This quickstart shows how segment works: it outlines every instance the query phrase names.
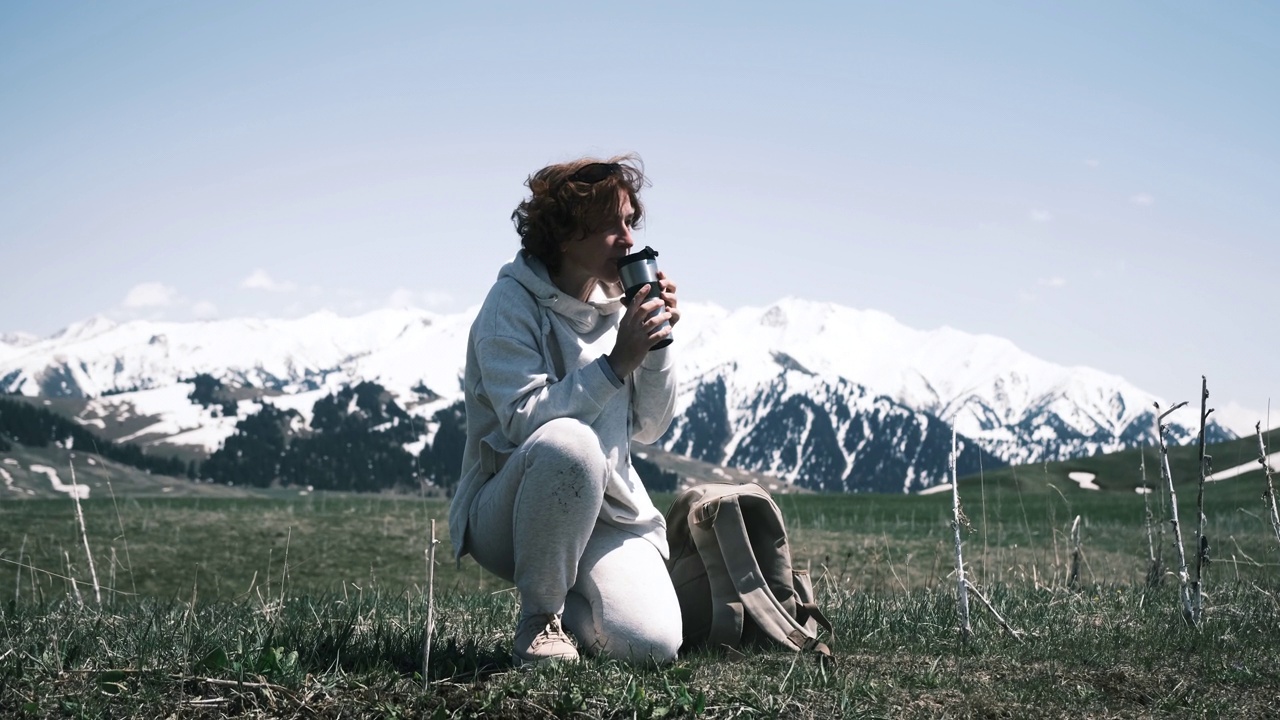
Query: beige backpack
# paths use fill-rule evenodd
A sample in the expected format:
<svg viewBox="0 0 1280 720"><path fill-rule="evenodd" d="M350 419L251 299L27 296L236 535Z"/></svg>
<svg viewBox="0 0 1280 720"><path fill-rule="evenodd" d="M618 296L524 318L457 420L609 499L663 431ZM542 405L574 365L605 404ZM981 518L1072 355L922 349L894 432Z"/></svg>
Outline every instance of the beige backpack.
<svg viewBox="0 0 1280 720"><path fill-rule="evenodd" d="M681 607L685 651L706 645L736 649L764 645L769 639L795 651L810 651L831 659L830 647L818 640L819 624L833 635L831 624L815 605L812 582L807 571L793 569L781 511L767 492L756 484L709 484L692 487L679 495L666 515L670 558L667 564Z"/></svg>

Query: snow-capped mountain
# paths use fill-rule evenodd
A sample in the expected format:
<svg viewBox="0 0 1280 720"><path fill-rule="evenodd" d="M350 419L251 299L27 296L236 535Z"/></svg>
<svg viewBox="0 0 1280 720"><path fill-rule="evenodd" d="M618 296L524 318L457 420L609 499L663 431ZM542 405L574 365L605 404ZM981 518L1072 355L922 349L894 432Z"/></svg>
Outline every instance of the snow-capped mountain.
<svg viewBox="0 0 1280 720"><path fill-rule="evenodd" d="M24 351L24 348L39 341L39 337L26 333L0 333L0 363Z"/></svg>
<svg viewBox="0 0 1280 720"><path fill-rule="evenodd" d="M948 329L922 331L908 328L884 314L786 298L770 306L729 311L712 305L682 304L683 320L675 329L681 384L676 421L661 443L667 449L714 462L766 472L807 487L835 490L916 491L945 480L952 424L961 437L960 474L997 464L1072 457L1131 446L1151 438L1155 398L1124 380L1089 368L1065 368L1029 355L1006 340ZM475 309L451 316L400 308L348 318L322 312L295 320L229 320L183 323L83 321L45 339L6 338L0 346L0 392L89 399L79 420L97 426L132 421L130 439L196 445L210 451L234 431L235 419L189 400L191 378L205 372L244 392L235 413L242 418L264 402L308 414L317 399L365 379L383 385L413 415L425 419L460 398L466 337ZM1172 442L1184 442L1196 435L1194 412L1169 424ZM1231 434L1211 425L1211 436Z"/></svg>
<svg viewBox="0 0 1280 720"><path fill-rule="evenodd" d="M39 341L39 337L29 333L17 332L9 332L5 333L0 333L0 346L23 347Z"/></svg>
<svg viewBox="0 0 1280 720"><path fill-rule="evenodd" d="M325 311L294 320L229 320L183 323L136 321L118 325L101 317L74 324L49 338L28 345L6 359L0 359L0 391L31 396L99 398L104 395L169 386L205 372L232 384L291 394L328 387L336 388L362 380L377 381L398 395L411 393L413 386L424 385L443 396L460 395L458 377L464 356L466 335L473 312L446 317L420 310L380 310L358 317L341 317Z"/></svg>
<svg viewBox="0 0 1280 720"><path fill-rule="evenodd" d="M779 352L775 357L780 373L755 387L734 383L741 365L733 361L687 381L680 402L684 405L662 442L667 449L706 461L775 475L794 484L814 490L908 492L921 490L948 480L951 428L935 417L907 407L840 378L830 379L817 376ZM959 439L958 471L962 476L1006 463L963 435Z"/></svg>
<svg viewBox="0 0 1280 720"><path fill-rule="evenodd" d="M766 308L748 308L730 312L716 307L685 315L690 320L679 327L690 338L683 357L684 377L699 377L719 367L734 366L725 380L741 392L751 393L786 368L800 368L816 378L854 382L905 407L937 417L1008 463L1060 459L1128 448L1153 436L1153 404L1170 405L1119 377L1084 367L1067 368L1036 358L1002 338L964 333L950 328L922 331L909 328L883 313L787 298ZM1169 422L1171 442L1186 442L1198 432L1196 413L1187 409ZM1228 438L1231 432L1211 424L1211 431Z"/></svg>

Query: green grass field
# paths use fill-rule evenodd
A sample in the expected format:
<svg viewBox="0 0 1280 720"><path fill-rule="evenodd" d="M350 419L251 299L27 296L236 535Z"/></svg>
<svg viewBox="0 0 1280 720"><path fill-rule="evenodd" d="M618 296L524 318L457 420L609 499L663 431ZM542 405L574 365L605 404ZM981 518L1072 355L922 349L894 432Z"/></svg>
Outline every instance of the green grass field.
<svg viewBox="0 0 1280 720"><path fill-rule="evenodd" d="M976 604L973 640L962 644L958 637L949 492L925 497L781 495L797 563L812 569L822 605L837 627L834 668L783 652L760 652L736 659L701 653L661 668L636 668L597 659L566 667L513 670L508 657L518 603L510 588L466 559L455 566L448 549L446 500L283 493L255 498L95 496L82 506L103 599L98 609L72 503L65 499L0 500L0 716L15 717L895 717L1267 717L1280 712L1280 550L1263 515L1261 472L1208 485L1205 504L1213 559L1207 578L1207 621L1198 629L1182 621L1172 574L1157 589L1144 586L1148 550L1137 451L1099 458L1006 469L962 480L968 572L1023 639L1011 638ZM423 690L421 640L425 619L426 549L433 519L441 543L435 578L437 611L427 688ZM1171 456L1187 548L1195 528L1195 451L1177 448ZM1079 515L1084 556L1080 585L1068 588L1069 528ZM1249 461L1247 442L1214 448L1217 468ZM1093 472L1102 490L1082 490L1066 473ZM1165 522L1165 570L1175 562ZM1148 453L1147 481L1157 483L1158 465Z"/></svg>

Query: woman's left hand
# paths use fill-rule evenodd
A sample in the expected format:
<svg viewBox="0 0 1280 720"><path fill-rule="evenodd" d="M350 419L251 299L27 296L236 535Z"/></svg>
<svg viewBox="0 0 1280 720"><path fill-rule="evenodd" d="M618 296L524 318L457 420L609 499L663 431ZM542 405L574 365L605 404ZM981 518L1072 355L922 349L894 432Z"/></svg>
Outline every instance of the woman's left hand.
<svg viewBox="0 0 1280 720"><path fill-rule="evenodd" d="M671 316L669 322L671 326L676 325L680 318L680 312L678 308L678 300L676 294L677 287L675 283L668 278L665 273L660 270L657 273L657 278L660 283L662 290L662 297Z"/></svg>

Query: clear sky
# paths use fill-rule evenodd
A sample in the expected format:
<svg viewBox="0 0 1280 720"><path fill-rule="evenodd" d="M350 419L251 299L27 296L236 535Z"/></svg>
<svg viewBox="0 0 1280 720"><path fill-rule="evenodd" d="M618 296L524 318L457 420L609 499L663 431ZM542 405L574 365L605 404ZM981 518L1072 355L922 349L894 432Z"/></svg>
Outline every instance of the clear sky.
<svg viewBox="0 0 1280 720"><path fill-rule="evenodd" d="M1234 403L1260 416L1280 400L1280 344L1274 324L1280 263L1280 5L1266 2L1041 2L619 3L21 2L0 3L0 332L47 334L98 313L117 319L294 316L325 308L347 315L394 303L453 313L477 304L518 242L509 220L530 171L581 155L638 151L652 180L641 242L653 245L686 299L736 308L792 296L887 312L908 325L999 335L1052 362L1097 367L1172 400L1196 401L1201 373L1209 376L1212 406Z"/></svg>

